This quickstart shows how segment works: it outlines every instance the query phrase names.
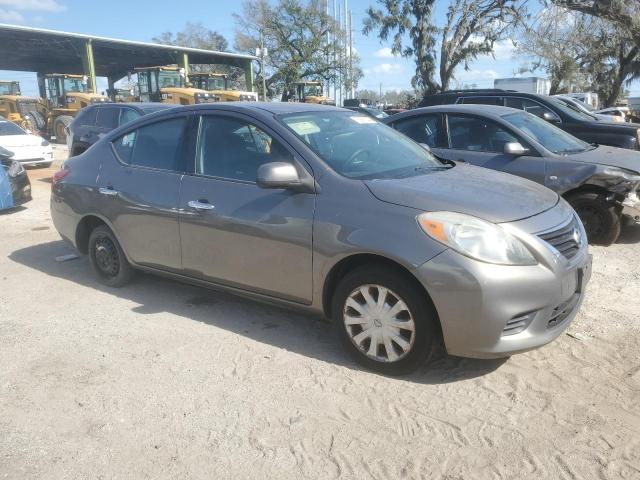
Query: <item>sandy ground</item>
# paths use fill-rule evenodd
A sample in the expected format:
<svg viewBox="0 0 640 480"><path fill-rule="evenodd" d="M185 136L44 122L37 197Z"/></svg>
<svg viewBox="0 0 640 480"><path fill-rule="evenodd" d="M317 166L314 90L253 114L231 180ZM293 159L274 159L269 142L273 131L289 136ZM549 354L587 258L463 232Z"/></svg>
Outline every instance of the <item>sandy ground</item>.
<svg viewBox="0 0 640 480"><path fill-rule="evenodd" d="M594 248L594 273L584 308L565 336L541 350L498 361L473 361L441 355L435 363L404 379L387 378L360 369L344 355L327 323L231 296L144 275L129 287L111 291L95 282L85 258L60 263L53 258L70 251L53 230L48 211L49 183L53 170L30 170L36 198L24 209L0 218L0 478L21 479L239 479L424 478L447 479L639 479L640 469L640 228L628 228L619 243L609 248Z"/></svg>

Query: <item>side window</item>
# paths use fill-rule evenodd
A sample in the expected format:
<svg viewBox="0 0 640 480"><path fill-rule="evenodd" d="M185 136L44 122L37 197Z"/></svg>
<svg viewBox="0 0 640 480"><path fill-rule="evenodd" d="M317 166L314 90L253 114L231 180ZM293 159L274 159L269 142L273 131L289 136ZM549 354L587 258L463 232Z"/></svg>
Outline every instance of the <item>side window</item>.
<svg viewBox="0 0 640 480"><path fill-rule="evenodd" d="M506 143L515 142L519 141L516 137L492 121L476 117L457 115L449 115L448 120L449 130L452 149L464 150L482 152L491 152L500 153L504 152L504 147Z"/></svg>
<svg viewBox="0 0 640 480"><path fill-rule="evenodd" d="M496 96L490 96L486 97L462 97L458 103L471 104L496 105L501 106L503 105L503 101L502 97Z"/></svg>
<svg viewBox="0 0 640 480"><path fill-rule="evenodd" d="M545 112L555 114L545 107L534 101L525 98L513 97L507 97L506 106L517 109L522 110L542 118Z"/></svg>
<svg viewBox="0 0 640 480"><path fill-rule="evenodd" d="M96 121L96 125L103 128L110 129L115 129L118 125L119 109L114 107L102 107L98 109Z"/></svg>
<svg viewBox="0 0 640 480"><path fill-rule="evenodd" d="M265 163L276 161L294 162L293 157L280 143L258 127L238 119L220 116L201 116L196 155L196 173L204 175L255 182L258 168Z"/></svg>
<svg viewBox="0 0 640 480"><path fill-rule="evenodd" d="M95 123L97 111L97 108L85 108L80 111L76 117L74 121L77 125L86 126L93 126Z"/></svg>
<svg viewBox="0 0 640 480"><path fill-rule="evenodd" d="M415 141L419 143L425 144L433 148L447 148L446 141L443 141L444 136L442 130L441 116L437 114L432 115L425 115L413 117L408 119L399 121L394 124L394 128Z"/></svg>
<svg viewBox="0 0 640 480"><path fill-rule="evenodd" d="M141 115L136 111L130 108L122 108L121 111L119 124L120 126L130 122L140 117Z"/></svg>
<svg viewBox="0 0 640 480"><path fill-rule="evenodd" d="M175 171L179 171L179 148L186 122L185 117L162 121L141 127L120 137L113 142L114 147L121 161L130 165Z"/></svg>

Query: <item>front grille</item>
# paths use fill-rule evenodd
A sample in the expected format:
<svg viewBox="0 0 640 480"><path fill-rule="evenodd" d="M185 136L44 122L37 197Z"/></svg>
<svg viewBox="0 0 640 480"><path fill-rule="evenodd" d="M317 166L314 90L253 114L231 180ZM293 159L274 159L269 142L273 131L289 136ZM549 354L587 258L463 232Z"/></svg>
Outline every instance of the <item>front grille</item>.
<svg viewBox="0 0 640 480"><path fill-rule="evenodd" d="M574 257L579 252L581 244L581 232L576 217L572 217L571 221L562 227L547 233L543 233L538 235L540 238L548 243L561 253L565 258L570 259Z"/></svg>

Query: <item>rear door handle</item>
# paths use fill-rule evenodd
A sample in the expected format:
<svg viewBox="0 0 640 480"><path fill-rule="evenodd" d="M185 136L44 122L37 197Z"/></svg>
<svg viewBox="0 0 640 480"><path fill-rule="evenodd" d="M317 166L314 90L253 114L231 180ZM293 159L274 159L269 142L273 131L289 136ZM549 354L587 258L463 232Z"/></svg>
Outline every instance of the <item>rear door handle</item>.
<svg viewBox="0 0 640 480"><path fill-rule="evenodd" d="M187 205L191 208L193 208L197 210L212 210L216 207L208 202L204 202L199 200L191 200L193 201L189 201Z"/></svg>
<svg viewBox="0 0 640 480"><path fill-rule="evenodd" d="M119 192L117 191L112 188L106 188L103 187L99 188L99 193L104 195L111 196L117 196Z"/></svg>

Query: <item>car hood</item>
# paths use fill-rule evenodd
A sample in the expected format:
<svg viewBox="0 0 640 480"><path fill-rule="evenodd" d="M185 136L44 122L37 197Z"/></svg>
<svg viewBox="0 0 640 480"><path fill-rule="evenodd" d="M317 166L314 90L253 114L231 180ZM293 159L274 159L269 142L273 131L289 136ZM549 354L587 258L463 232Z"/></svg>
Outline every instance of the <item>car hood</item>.
<svg viewBox="0 0 640 480"><path fill-rule="evenodd" d="M12 135L0 136L0 146L1 146L10 150L15 147L19 147L40 146L44 139L34 135L25 134L27 135Z"/></svg>
<svg viewBox="0 0 640 480"><path fill-rule="evenodd" d="M594 149L565 157L564 158L586 163L610 166L626 169L638 173L640 172L640 152L632 150L600 145Z"/></svg>
<svg viewBox="0 0 640 480"><path fill-rule="evenodd" d="M468 214L496 223L510 222L530 217L552 208L560 201L557 194L543 186L522 178L484 168L463 164L458 164L449 170L430 172L410 178L366 180L365 183L376 198L386 202L405 206L424 211L449 211Z"/></svg>

